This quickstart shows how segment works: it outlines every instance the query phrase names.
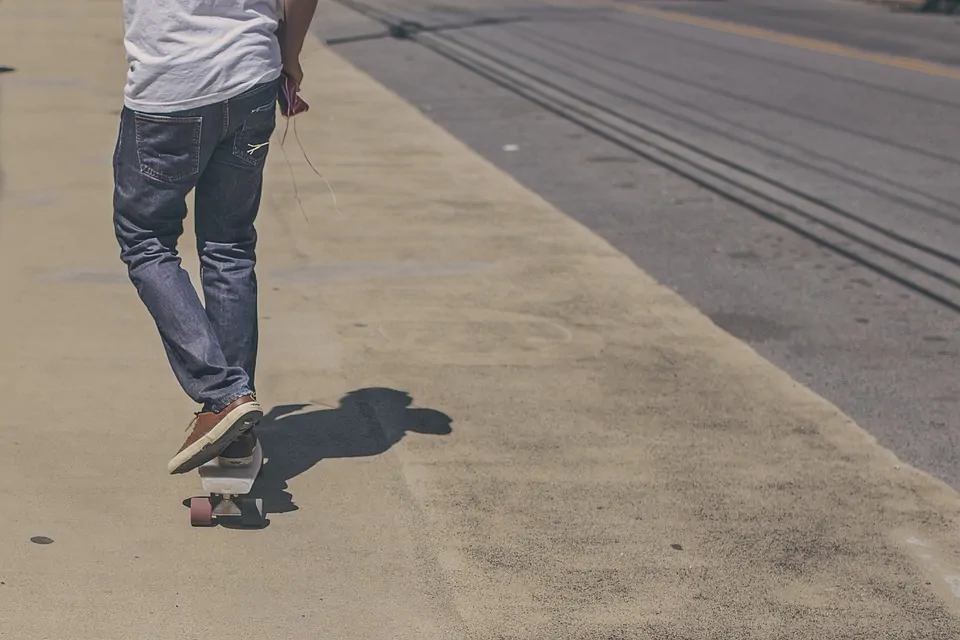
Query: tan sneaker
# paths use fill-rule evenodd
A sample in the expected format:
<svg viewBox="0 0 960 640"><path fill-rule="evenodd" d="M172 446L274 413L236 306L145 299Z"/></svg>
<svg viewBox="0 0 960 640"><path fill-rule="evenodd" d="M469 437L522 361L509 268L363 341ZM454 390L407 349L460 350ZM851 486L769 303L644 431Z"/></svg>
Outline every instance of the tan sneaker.
<svg viewBox="0 0 960 640"><path fill-rule="evenodd" d="M239 398L218 413L208 412L199 412L191 425L192 430L178 453L168 462L168 471L172 474L184 473L198 467L215 458L240 435L255 425L263 415L263 410L252 395L247 395Z"/></svg>

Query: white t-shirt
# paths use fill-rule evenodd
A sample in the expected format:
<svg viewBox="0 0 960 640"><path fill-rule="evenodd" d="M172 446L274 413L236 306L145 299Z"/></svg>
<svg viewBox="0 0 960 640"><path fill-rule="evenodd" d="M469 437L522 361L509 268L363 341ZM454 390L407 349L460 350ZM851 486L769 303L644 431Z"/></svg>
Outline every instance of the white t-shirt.
<svg viewBox="0 0 960 640"><path fill-rule="evenodd" d="M159 113L190 109L210 105L236 96L258 84L279 77L282 65L279 43L275 34L283 0L124 0L125 42L128 64L124 103L132 110Z"/></svg>

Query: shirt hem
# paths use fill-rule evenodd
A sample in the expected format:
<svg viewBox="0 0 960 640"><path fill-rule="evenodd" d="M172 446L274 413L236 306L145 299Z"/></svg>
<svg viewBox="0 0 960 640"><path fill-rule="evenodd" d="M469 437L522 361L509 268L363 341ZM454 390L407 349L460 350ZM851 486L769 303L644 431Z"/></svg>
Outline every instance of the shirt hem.
<svg viewBox="0 0 960 640"><path fill-rule="evenodd" d="M190 110L205 107L225 101L238 96L260 84L272 81L280 77L282 70L278 68L272 70L253 80L226 91L176 102L162 103L148 102L124 97L124 105L130 110L143 113L169 113Z"/></svg>

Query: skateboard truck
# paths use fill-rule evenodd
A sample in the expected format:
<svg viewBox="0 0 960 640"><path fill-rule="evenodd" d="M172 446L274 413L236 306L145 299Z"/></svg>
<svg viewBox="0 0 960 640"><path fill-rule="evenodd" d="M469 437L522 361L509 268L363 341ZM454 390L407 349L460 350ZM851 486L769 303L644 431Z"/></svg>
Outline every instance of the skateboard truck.
<svg viewBox="0 0 960 640"><path fill-rule="evenodd" d="M208 493L210 497L194 497L189 500L191 526L213 526L220 518L229 519L239 518L242 527L262 527L264 523L263 499L247 497L264 463L262 447L259 442L255 446L252 463L242 466L220 466L218 459L211 460L199 468L202 489Z"/></svg>
<svg viewBox="0 0 960 640"><path fill-rule="evenodd" d="M242 515L241 510L232 499L231 494L223 494L218 504L213 507L212 515L215 517L225 516L230 517L237 517Z"/></svg>

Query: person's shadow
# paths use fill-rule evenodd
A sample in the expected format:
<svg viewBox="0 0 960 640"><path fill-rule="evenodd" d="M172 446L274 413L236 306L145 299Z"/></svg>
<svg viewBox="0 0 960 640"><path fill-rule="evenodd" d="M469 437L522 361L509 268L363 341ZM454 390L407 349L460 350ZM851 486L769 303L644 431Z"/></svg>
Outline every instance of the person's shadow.
<svg viewBox="0 0 960 640"><path fill-rule="evenodd" d="M341 398L336 409L303 410L312 405L284 405L276 407L263 416L255 430L267 460L249 496L263 499L264 515L298 510L288 489L287 481L310 469L323 459L380 455L401 440L407 432L436 435L446 435L452 433L451 418L442 412L432 409L410 408L414 400L408 393L388 388L367 388L350 392Z"/></svg>

